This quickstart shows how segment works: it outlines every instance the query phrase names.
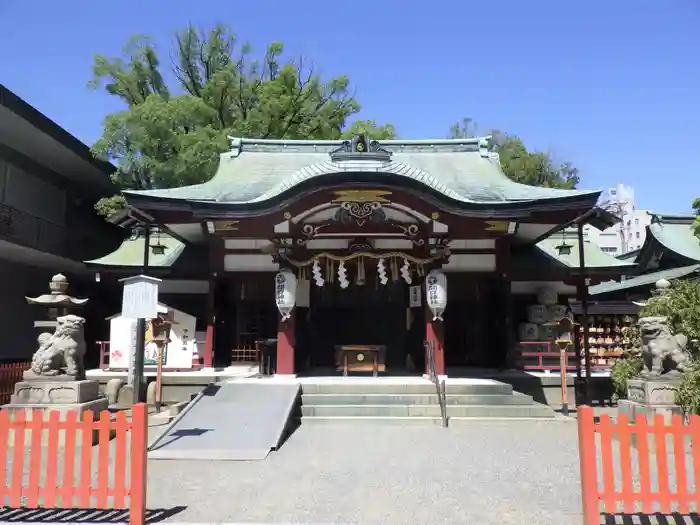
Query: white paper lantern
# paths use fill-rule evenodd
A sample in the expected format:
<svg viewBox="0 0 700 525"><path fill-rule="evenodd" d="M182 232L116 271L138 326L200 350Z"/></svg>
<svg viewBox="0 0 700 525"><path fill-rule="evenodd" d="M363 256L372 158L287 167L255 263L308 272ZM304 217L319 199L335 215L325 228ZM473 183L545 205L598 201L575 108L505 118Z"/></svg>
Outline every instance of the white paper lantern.
<svg viewBox="0 0 700 525"><path fill-rule="evenodd" d="M288 320L295 305L296 297L296 291L297 279L293 272L289 270L282 270L275 276L275 283L276 305L282 317L282 321Z"/></svg>
<svg viewBox="0 0 700 525"><path fill-rule="evenodd" d="M445 310L447 302L447 280L445 274L439 270L431 270L426 277L426 298L427 304L433 314L433 321L438 320L443 321L443 314Z"/></svg>

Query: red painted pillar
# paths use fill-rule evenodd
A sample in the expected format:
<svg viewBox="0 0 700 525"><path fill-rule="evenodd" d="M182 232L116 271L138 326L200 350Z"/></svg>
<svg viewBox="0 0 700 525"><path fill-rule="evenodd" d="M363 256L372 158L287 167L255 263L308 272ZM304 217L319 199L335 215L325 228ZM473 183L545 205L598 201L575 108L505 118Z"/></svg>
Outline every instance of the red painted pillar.
<svg viewBox="0 0 700 525"><path fill-rule="evenodd" d="M294 348L295 344L295 326L296 310L292 310L290 318L284 321L278 321L276 374L283 375L295 375L295 370Z"/></svg>
<svg viewBox="0 0 700 525"><path fill-rule="evenodd" d="M435 351L435 363L436 373L439 375L445 375L444 344L444 322L439 320L433 321L433 315L429 308L425 307L426 323L426 341L434 343ZM426 346L426 375L430 373L429 367L428 350Z"/></svg>
<svg viewBox="0 0 700 525"><path fill-rule="evenodd" d="M203 356L203 363L204 367L211 368L213 365L213 352L215 332L215 297L216 279L212 278L209 282L207 305L207 318L206 335Z"/></svg>

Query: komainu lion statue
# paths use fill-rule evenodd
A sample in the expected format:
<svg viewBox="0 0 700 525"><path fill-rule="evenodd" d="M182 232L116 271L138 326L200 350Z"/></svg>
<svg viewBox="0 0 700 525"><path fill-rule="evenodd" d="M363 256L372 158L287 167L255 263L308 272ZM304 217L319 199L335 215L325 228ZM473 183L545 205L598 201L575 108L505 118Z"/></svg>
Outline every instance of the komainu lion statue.
<svg viewBox="0 0 700 525"><path fill-rule="evenodd" d="M78 380L85 379L84 360L86 348L83 332L85 319L75 315L65 315L57 318L57 326L55 331L52 335L42 334L39 338L40 347L33 356L30 369L35 375L51 377L61 375L71 376Z"/></svg>
<svg viewBox="0 0 700 525"><path fill-rule="evenodd" d="M684 334L672 334L668 324L668 317L644 317L639 319L638 324L641 333L642 341L641 353L644 361L644 368L640 376L650 379L664 377L671 377L678 376L689 370L691 358L686 349L688 340Z"/></svg>

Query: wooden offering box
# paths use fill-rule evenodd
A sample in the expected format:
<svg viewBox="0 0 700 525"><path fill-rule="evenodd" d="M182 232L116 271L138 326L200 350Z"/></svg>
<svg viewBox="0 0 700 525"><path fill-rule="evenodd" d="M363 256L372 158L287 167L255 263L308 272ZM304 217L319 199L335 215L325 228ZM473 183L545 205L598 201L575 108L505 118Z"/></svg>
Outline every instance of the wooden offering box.
<svg viewBox="0 0 700 525"><path fill-rule="evenodd" d="M375 378L379 372L386 372L386 346L382 345L336 345L336 362L337 370L342 371L344 376L347 376L348 372L372 372Z"/></svg>

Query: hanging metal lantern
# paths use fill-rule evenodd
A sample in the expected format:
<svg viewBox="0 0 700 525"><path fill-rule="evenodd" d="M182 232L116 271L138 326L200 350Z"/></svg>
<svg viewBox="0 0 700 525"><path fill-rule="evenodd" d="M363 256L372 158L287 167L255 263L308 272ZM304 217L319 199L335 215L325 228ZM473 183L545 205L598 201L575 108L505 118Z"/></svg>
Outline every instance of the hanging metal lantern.
<svg viewBox="0 0 700 525"><path fill-rule="evenodd" d="M282 321L288 320L295 305L296 299L296 295L297 279L293 272L289 270L282 270L275 276L275 285L276 305L282 317Z"/></svg>
<svg viewBox="0 0 700 525"><path fill-rule="evenodd" d="M427 304L433 314L433 320L443 321L443 316L447 303L447 280L445 274L440 270L435 269L429 272L426 278L426 298Z"/></svg>

